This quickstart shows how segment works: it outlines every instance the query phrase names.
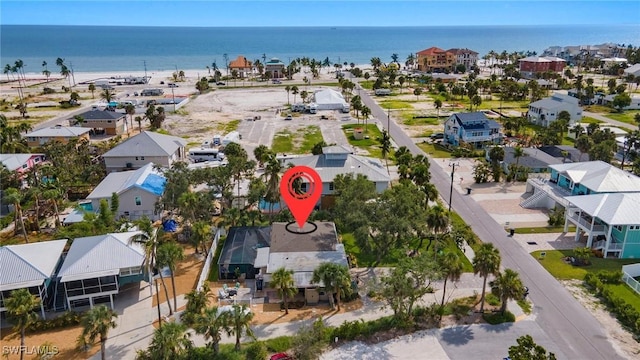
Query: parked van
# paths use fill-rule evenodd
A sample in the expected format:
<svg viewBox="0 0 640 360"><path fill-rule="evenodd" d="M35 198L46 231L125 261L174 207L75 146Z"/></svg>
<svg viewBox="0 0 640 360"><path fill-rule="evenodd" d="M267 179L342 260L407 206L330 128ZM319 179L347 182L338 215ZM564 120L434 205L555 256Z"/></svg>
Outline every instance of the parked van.
<svg viewBox="0 0 640 360"><path fill-rule="evenodd" d="M312 102L309 106L309 113L314 114L318 113L317 112L317 104L313 103Z"/></svg>
<svg viewBox="0 0 640 360"><path fill-rule="evenodd" d="M146 89L142 90L141 95L142 96L160 96L164 94L164 91L161 89L157 89Z"/></svg>
<svg viewBox="0 0 640 360"><path fill-rule="evenodd" d="M220 161L224 158L224 154L217 149L207 148L202 147L200 148L190 149L188 155L191 160L196 163L208 161L213 161L217 160Z"/></svg>
<svg viewBox="0 0 640 360"><path fill-rule="evenodd" d="M218 134L214 135L212 143L213 146L218 146L222 145L222 136Z"/></svg>
<svg viewBox="0 0 640 360"><path fill-rule="evenodd" d="M391 90L389 89L376 89L375 91L375 95L380 96L384 96L391 95Z"/></svg>
<svg viewBox="0 0 640 360"><path fill-rule="evenodd" d="M230 143L239 143L240 137L240 135L238 131L233 131L226 135L222 140L222 145L225 146L229 144Z"/></svg>
<svg viewBox="0 0 640 360"><path fill-rule="evenodd" d="M305 111L306 105L302 103L296 103L298 104L294 104L291 106L291 110L294 112L301 112Z"/></svg>
<svg viewBox="0 0 640 360"><path fill-rule="evenodd" d="M350 105L345 103L342 108L341 111L343 113L349 113L350 111Z"/></svg>

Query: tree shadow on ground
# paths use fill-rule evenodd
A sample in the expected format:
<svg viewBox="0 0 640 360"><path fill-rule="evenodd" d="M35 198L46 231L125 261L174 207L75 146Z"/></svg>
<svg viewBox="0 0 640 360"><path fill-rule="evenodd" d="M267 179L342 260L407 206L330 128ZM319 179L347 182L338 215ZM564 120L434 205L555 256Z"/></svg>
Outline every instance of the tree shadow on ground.
<svg viewBox="0 0 640 360"><path fill-rule="evenodd" d="M474 339L474 334L472 329L469 324L464 326L455 326L446 328L441 331L441 339L448 344L457 346L461 346L466 344L470 341Z"/></svg>

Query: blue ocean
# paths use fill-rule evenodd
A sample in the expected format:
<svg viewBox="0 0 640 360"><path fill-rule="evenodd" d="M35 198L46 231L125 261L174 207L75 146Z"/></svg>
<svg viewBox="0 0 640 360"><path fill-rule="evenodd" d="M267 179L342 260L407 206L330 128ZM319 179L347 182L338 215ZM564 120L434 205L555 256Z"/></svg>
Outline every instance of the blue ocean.
<svg viewBox="0 0 640 360"><path fill-rule="evenodd" d="M629 25L563 26L487 26L391 27L230 27L223 28L207 27L136 27L0 25L0 64L14 63L16 59L24 60L26 72L42 72L42 61L47 61L51 69L55 69L55 58L64 58L66 64L71 64L76 72L117 71L143 71L146 63L148 71L178 69L204 69L214 62L223 69L226 57L231 61L241 54L251 60L278 57L286 63L291 59L306 57L322 60L328 57L331 62L366 64L373 57L380 57L384 63L391 61L391 55L396 53L403 62L409 54L434 46L442 48L469 48L483 55L491 51L535 51L540 53L549 46L613 43L638 46L640 42L640 24Z"/></svg>

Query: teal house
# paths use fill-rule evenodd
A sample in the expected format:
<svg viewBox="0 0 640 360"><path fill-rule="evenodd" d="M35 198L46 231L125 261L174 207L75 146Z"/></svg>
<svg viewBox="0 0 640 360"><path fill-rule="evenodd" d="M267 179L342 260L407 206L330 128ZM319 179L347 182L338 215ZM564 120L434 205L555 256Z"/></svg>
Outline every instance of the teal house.
<svg viewBox="0 0 640 360"><path fill-rule="evenodd" d="M576 225L575 240L579 241L586 236L586 246L595 250L600 250L605 257L628 258L640 258L640 192L633 193L611 193L571 196L565 198L568 202L565 220L564 231L568 231L569 225Z"/></svg>

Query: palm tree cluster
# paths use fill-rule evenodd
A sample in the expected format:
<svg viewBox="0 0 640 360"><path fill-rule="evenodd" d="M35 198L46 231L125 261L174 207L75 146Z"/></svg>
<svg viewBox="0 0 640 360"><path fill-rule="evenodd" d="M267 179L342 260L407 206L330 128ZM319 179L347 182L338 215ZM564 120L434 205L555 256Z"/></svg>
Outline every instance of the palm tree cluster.
<svg viewBox="0 0 640 360"><path fill-rule="evenodd" d="M26 78L24 70L25 63L20 59L19 59L14 62L14 65L6 64L4 68L4 74L6 74L9 81L9 74L13 74L13 79L18 81L18 86L17 86L19 102L17 108L20 112L23 118L27 118L27 108L26 97L23 90L27 87L26 82Z"/></svg>

